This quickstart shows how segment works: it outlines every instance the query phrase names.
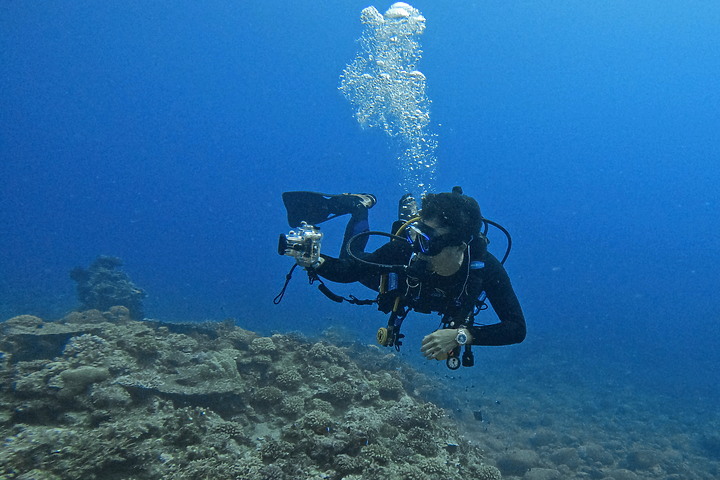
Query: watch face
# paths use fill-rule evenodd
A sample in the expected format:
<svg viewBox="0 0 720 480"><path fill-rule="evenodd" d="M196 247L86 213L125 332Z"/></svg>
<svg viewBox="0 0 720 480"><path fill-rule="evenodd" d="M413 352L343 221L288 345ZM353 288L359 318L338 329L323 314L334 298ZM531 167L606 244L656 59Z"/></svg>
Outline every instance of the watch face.
<svg viewBox="0 0 720 480"><path fill-rule="evenodd" d="M457 334L456 341L461 345L465 345L467 341L467 335L463 332L461 332Z"/></svg>

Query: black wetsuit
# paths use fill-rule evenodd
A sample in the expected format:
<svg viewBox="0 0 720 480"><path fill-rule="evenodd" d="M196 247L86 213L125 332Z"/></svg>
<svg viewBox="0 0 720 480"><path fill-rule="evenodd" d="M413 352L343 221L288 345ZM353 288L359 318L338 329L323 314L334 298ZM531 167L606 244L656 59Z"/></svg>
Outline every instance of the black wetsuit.
<svg viewBox="0 0 720 480"><path fill-rule="evenodd" d="M466 251L462 266L455 274L445 277L434 273L426 276L417 288L407 287L415 282L405 274L398 274L398 284L401 288L404 305L420 313L437 312L443 316L443 322L457 328L464 326L471 332L473 345L496 346L518 343L524 340L526 332L524 315L505 269L495 256L486 251L484 239L474 239ZM341 283L359 282L379 292L381 272L377 268L341 254L341 259L323 255L324 261L315 271L319 276L331 281ZM367 241L358 241L359 246L353 249L353 253L372 263L395 265L407 265L412 255L411 244L401 241L391 241L370 254L362 252ZM501 323L482 326L472 326L472 315L476 301L484 291ZM346 232L346 242L350 235L367 229L367 216L361 212L352 219Z"/></svg>

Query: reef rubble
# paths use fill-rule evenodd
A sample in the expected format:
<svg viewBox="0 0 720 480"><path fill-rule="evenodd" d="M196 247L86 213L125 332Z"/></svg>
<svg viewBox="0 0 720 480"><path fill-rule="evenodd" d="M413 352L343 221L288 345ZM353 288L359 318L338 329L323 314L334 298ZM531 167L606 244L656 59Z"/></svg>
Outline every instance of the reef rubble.
<svg viewBox="0 0 720 480"><path fill-rule="evenodd" d="M501 479L500 470L484 462L481 450L463 438L441 408L420 398L411 385L426 379L391 355L369 346L339 346L327 341L312 341L297 334L260 335L236 326L234 322L183 324L133 320L127 307L114 307L105 312L93 310L72 313L59 321L47 321L26 314L0 323L0 429L5 442L0 452L0 479L197 479L274 480L293 479L369 480L446 478Z"/></svg>

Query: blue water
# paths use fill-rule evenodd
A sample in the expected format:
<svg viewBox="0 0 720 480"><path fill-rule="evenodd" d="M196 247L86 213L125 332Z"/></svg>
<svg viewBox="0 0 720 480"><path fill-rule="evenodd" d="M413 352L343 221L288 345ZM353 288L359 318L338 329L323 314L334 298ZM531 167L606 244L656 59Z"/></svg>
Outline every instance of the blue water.
<svg viewBox="0 0 720 480"><path fill-rule="evenodd" d="M340 72L356 56L360 11L368 2L279 2L4 2L0 7L0 309L2 319L25 312L57 319L78 305L68 272L102 254L122 257L125 271L147 292L146 315L163 320L220 320L231 316L250 329L319 331L328 325L343 324L369 341L386 319L371 308L328 303L298 272L281 306L271 304L292 262L275 254L278 234L287 230L280 194L286 190L374 192L380 201L370 214L374 228L388 229L395 213L401 178L393 150L380 131L362 131L338 88ZM446 191L458 183L481 203L484 215L503 224L513 234L514 248L507 267L528 319L528 343L557 342L576 349L579 364L620 365L635 372L636 381L664 391L717 391L720 295L716 268L720 264L719 213L720 50L717 43L720 6L701 1L577 2L442 2L414 1L427 19L420 69L427 77L438 160L436 186ZM436 318L416 316L409 320L406 356L415 357L421 336L436 326ZM341 220L326 226L325 252L337 252L343 229ZM342 288L338 292L371 295L359 286ZM501 237L491 246L502 252Z"/></svg>

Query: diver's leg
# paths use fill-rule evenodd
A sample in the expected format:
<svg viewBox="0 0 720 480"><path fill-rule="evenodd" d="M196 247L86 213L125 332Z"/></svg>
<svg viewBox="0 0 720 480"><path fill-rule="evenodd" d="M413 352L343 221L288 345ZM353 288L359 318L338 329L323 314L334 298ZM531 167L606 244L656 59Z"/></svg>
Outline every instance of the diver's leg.
<svg viewBox="0 0 720 480"><path fill-rule="evenodd" d="M348 258L347 245L351 238L360 233L369 231L368 208L364 204L360 203L351 211L351 217L346 227L344 237L340 254L340 258ZM369 239L367 235L354 240L351 245L352 253L356 256L362 256Z"/></svg>
<svg viewBox="0 0 720 480"><path fill-rule="evenodd" d="M373 194L328 194L306 191L291 191L282 193L282 198L287 212L288 224L292 227L299 227L303 221L312 225L317 225L338 216L352 213L358 204L364 205L366 208L370 208L377 202Z"/></svg>

